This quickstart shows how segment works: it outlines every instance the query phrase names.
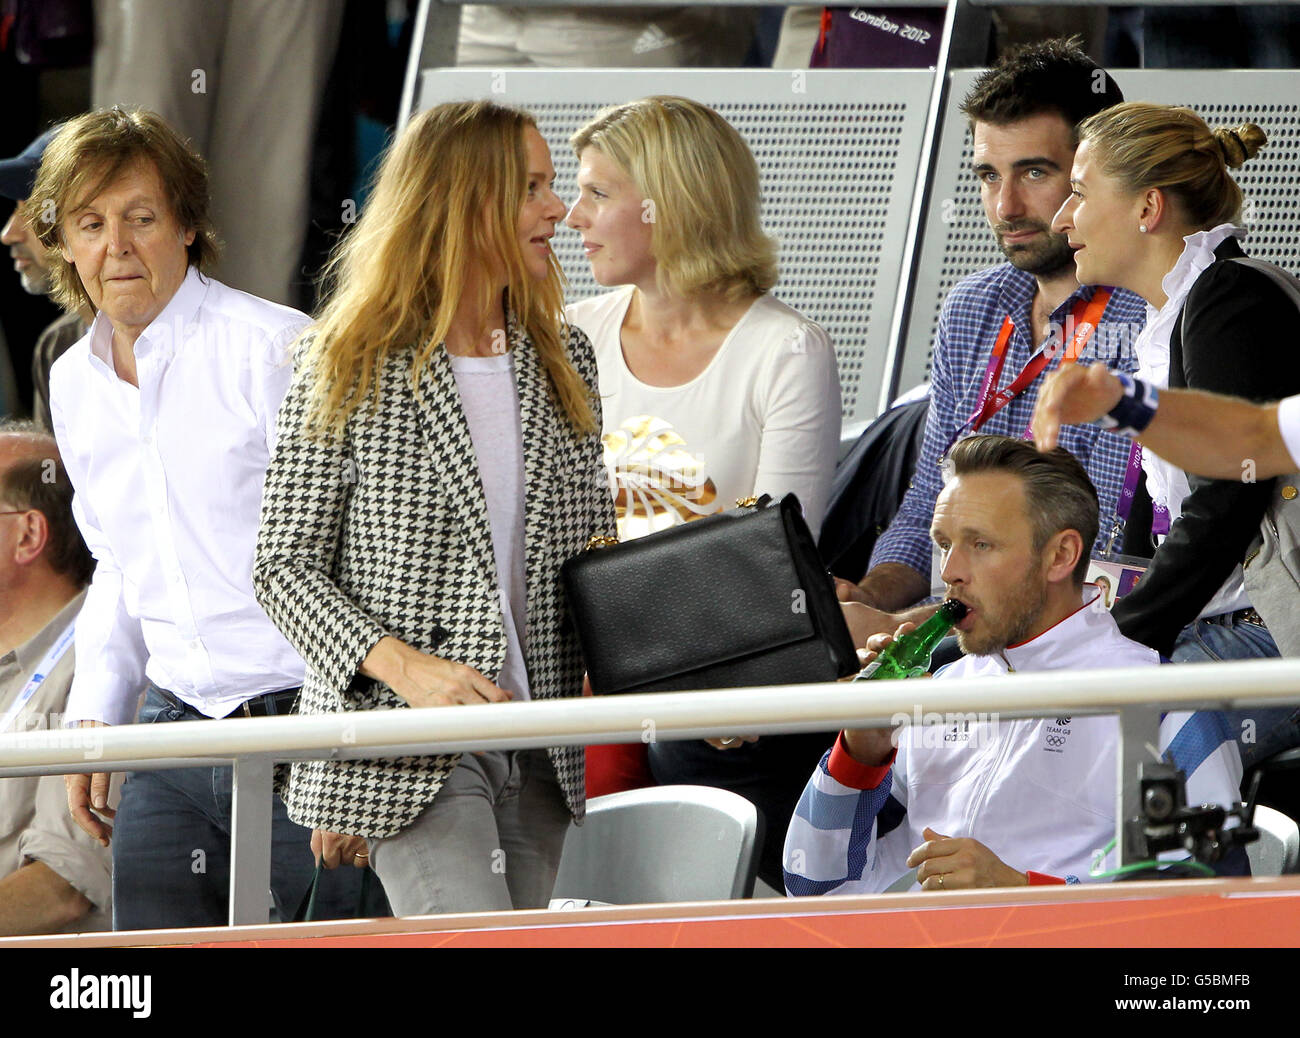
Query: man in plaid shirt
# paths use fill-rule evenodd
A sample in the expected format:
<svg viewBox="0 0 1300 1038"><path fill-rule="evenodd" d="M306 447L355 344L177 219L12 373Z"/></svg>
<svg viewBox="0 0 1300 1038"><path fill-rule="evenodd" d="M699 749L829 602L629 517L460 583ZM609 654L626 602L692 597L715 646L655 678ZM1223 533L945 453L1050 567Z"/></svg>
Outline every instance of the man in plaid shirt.
<svg viewBox="0 0 1300 1038"><path fill-rule="evenodd" d="M942 310L932 362L929 411L922 449L911 485L891 526L876 543L870 570L858 585L838 582L851 628L860 646L871 633L890 631L902 620L920 622L934 606L910 607L930 594L932 549L928 531L940 485L940 459L955 440L974 432L1026 436L1043 373L1076 355L1127 372L1137 368L1132 346L1145 321L1146 304L1133 293L1078 286L1069 242L1050 230L1053 216L1071 192L1069 177L1076 145L1075 126L1085 117L1124 100L1116 83L1070 40L1048 40L1011 53L977 80L962 106L971 122L974 145L973 173L978 177L987 218L1008 261L965 278L951 291ZM1129 463L1129 444L1092 426L1063 427L1059 442L1082 462L1099 493L1102 520L1094 554L1104 548L1120 524L1115 508ZM1039 371L1030 361L1042 349L1046 362Z"/></svg>

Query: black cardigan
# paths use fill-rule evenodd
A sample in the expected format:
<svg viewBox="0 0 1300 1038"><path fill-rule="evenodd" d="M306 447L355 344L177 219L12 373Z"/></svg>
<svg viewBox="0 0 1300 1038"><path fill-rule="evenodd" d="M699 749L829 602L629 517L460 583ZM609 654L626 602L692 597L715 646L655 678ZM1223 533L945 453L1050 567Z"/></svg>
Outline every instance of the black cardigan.
<svg viewBox="0 0 1300 1038"><path fill-rule="evenodd" d="M1202 272L1192 287L1170 339L1169 386L1200 389L1264 402L1300 393L1300 353L1293 345L1299 314L1287 295L1266 274L1226 260L1244 254L1234 238L1228 238L1215 250L1216 262ZM1184 500L1181 513L1154 557L1149 570L1131 593L1116 603L1113 613L1124 634L1169 656L1180 631L1195 618L1245 556L1271 498L1274 481L1213 480L1189 474L1190 493ZM1145 529L1131 529L1125 541L1132 545L1134 537L1150 537L1150 511L1134 510L1129 525L1145 524Z"/></svg>

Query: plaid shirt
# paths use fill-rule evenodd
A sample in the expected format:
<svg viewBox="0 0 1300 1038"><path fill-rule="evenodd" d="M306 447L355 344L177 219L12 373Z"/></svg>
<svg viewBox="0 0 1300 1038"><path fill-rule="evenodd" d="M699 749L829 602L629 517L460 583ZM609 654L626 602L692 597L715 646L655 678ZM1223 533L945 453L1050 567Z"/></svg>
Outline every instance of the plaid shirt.
<svg viewBox="0 0 1300 1038"><path fill-rule="evenodd" d="M876 543L870 565L886 562L903 563L930 578L932 550L929 532L936 500L942 485L939 460L959 430L976 411L980 389L995 340L1007 315L1016 323L1007 348L999 386L1008 386L1036 351L1031 339L1031 307L1037 284L1033 276L1005 263L974 274L957 283L948 295L941 314L931 370L930 401L922 449L910 487L892 524ZM1131 444L1126 438L1103 434L1097 425L1063 426L1059 442L1082 462L1098 492L1101 522L1094 555L1103 551L1117 522L1115 508L1126 470ZM1097 328L1079 358L1082 363L1102 362L1115 369L1130 373L1138 367L1133 345L1146 319L1146 304L1132 292L1116 289ZM1029 426L1042 376L983 425L981 433L1022 437ZM1090 300L1094 289L1081 286L1052 313L1051 322L1063 327L1077 299Z"/></svg>

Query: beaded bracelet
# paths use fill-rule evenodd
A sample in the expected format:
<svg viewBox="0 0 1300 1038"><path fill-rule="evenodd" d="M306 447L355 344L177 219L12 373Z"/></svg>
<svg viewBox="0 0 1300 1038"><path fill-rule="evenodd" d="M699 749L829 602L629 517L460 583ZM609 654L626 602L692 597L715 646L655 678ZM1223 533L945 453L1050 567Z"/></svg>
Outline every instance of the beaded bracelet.
<svg viewBox="0 0 1300 1038"><path fill-rule="evenodd" d="M1124 394L1108 414L1096 420L1095 424L1113 432L1133 438L1139 435L1148 426L1155 415L1158 405L1158 391L1156 387L1123 373L1115 373L1123 386Z"/></svg>

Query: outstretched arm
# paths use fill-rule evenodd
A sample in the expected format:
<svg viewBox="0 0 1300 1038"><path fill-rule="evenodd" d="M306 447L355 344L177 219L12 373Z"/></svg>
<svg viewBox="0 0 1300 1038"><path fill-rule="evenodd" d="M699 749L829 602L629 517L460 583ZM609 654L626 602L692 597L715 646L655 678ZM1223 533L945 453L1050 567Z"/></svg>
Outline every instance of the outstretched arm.
<svg viewBox="0 0 1300 1038"><path fill-rule="evenodd" d="M1158 406L1148 425L1135 439L1165 460L1195 474L1218 479L1242 478L1265 479L1300 468L1289 452L1280 431L1277 404L1256 405L1243 400L1197 390L1160 389ZM1055 447L1061 425L1093 421L1112 411L1125 391L1119 378L1099 364L1085 368L1076 364L1053 374L1040 392L1033 420L1034 438L1040 450Z"/></svg>

